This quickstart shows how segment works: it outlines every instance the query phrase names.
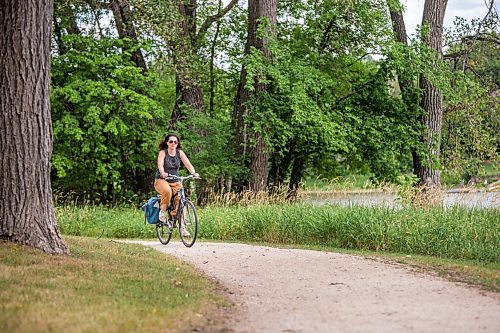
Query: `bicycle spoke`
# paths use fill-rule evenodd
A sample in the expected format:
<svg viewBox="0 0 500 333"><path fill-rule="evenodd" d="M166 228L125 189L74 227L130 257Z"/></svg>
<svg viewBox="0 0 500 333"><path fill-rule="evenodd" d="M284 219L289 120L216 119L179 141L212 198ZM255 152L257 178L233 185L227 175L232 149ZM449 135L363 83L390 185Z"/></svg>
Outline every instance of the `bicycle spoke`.
<svg viewBox="0 0 500 333"><path fill-rule="evenodd" d="M181 239L185 246L190 247L194 244L197 236L198 222L196 211L194 206L188 199L182 204L180 206L179 217L182 221L179 221L179 231Z"/></svg>
<svg viewBox="0 0 500 333"><path fill-rule="evenodd" d="M168 223L161 222L157 223L156 228L157 236L160 242L165 245L169 242L172 236L172 229L166 224Z"/></svg>

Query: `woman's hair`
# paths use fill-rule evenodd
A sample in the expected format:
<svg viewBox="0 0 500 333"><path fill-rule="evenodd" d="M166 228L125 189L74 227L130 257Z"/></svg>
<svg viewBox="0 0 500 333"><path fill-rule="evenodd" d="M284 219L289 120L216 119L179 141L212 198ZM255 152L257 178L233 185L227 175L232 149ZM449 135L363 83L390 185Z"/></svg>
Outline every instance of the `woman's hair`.
<svg viewBox="0 0 500 333"><path fill-rule="evenodd" d="M159 147L160 150L164 150L168 148L168 142L171 137L177 138L176 139L178 143L176 149L181 149L181 144L180 139L177 135L173 134L167 134L164 139L164 140L160 142Z"/></svg>

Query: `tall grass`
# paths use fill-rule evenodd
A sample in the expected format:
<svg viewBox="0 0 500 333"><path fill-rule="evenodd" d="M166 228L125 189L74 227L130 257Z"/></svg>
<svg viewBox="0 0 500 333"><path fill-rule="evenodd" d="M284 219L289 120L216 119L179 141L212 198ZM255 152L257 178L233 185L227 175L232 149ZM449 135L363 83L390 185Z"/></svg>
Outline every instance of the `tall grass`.
<svg viewBox="0 0 500 333"><path fill-rule="evenodd" d="M200 237L205 239L222 240L260 241L279 244L324 245L340 248L385 251L409 254L417 254L456 259L465 259L487 262L500 263L500 209L469 210L461 208L445 209L439 208L423 209L351 206L347 207L326 205L322 206L301 203L289 204L284 203L225 207L220 206L198 209L200 217ZM60 230L65 234L98 237L102 232L104 237L128 238L155 238L154 227L150 225L144 225L142 211L131 208L107 208L100 206L85 206L80 208L67 206L56 209Z"/></svg>
<svg viewBox="0 0 500 333"><path fill-rule="evenodd" d="M410 254L418 254L459 259L468 259L486 262L500 262L500 211L496 209L468 210L457 208L446 210L440 208L428 209L395 209L383 207L364 207L318 206L307 204L252 206L233 208L207 208L201 212L203 224L200 235L205 238L227 240L263 241L273 243L319 245L326 245L340 248L389 251Z"/></svg>
<svg viewBox="0 0 500 333"><path fill-rule="evenodd" d="M57 206L55 210L59 227L61 232L68 235L94 237L133 238L150 238L155 237L154 227L148 225L144 225L144 212L138 208L132 207L117 207L111 208L101 205L84 205L84 206L70 205L66 206Z"/></svg>
<svg viewBox="0 0 500 333"><path fill-rule="evenodd" d="M395 185L385 181L377 182L373 181L370 177L370 175L363 175L351 174L353 175L335 177L330 179L319 176L313 179L311 178L305 180L301 185L301 189L306 192L340 192L377 191L393 192L397 190Z"/></svg>

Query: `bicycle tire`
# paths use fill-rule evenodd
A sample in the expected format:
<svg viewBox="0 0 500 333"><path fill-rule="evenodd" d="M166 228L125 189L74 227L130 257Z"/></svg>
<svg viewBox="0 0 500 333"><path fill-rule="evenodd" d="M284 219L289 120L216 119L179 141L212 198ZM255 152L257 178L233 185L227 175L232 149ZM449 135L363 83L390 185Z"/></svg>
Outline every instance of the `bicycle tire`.
<svg viewBox="0 0 500 333"><path fill-rule="evenodd" d="M171 239L172 235L172 231L165 222L158 221L156 225L156 230L157 236L161 244L166 245L168 244Z"/></svg>
<svg viewBox="0 0 500 333"><path fill-rule="evenodd" d="M186 247L190 247L194 245L197 237L198 225L198 219L196 209L193 204L190 200L186 200L180 204L177 214L178 227L180 238L183 243ZM183 226L189 232L189 236L185 235L182 230ZM182 221L184 217L184 224Z"/></svg>

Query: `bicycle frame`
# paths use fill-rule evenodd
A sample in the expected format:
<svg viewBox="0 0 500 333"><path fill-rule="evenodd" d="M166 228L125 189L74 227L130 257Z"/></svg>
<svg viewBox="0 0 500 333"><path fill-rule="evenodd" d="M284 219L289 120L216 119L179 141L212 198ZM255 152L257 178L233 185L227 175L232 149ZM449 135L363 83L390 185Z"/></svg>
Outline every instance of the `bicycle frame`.
<svg viewBox="0 0 500 333"><path fill-rule="evenodd" d="M190 247L193 245L196 239L198 227L198 220L195 207L189 198L186 197L183 181L187 179L194 178L192 174L186 177L172 175L166 178L166 180L172 180L179 181L180 185L179 191L172 197L168 208L169 214L175 206L175 196L179 194L179 202L176 214L173 221L173 225L167 220L168 227L171 231L173 227L174 229L176 223L178 223L180 237L185 246ZM187 224L195 229L190 232L185 229ZM171 232L170 233L166 241L161 243L166 244L170 240ZM187 211L187 215L182 215L186 213Z"/></svg>
<svg viewBox="0 0 500 333"><path fill-rule="evenodd" d="M172 197L171 201L173 201L176 195L179 195L180 197L179 201L179 205L185 201L186 199L185 193L185 189L183 185L183 181L189 179L194 178L193 174L185 177L173 175L169 175L166 179L165 177L166 180L171 179L169 180L174 180L179 181L180 185L180 188L178 192L172 196Z"/></svg>

